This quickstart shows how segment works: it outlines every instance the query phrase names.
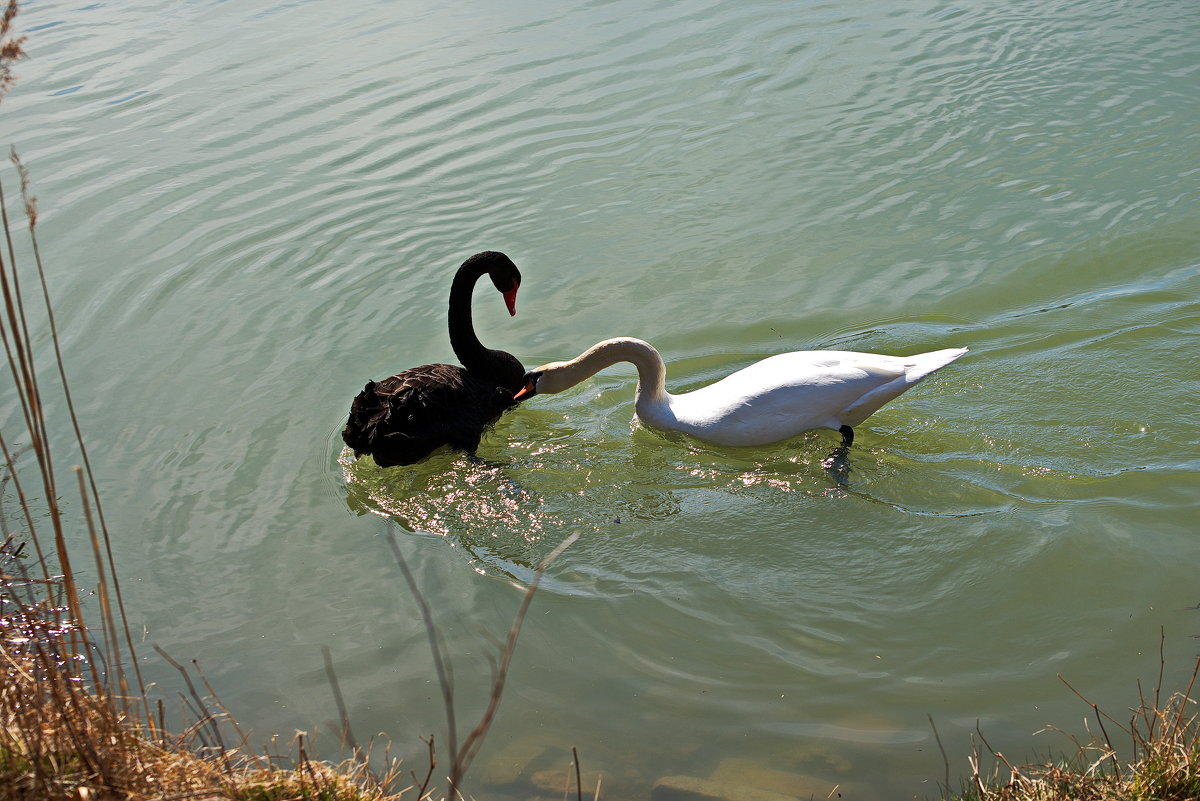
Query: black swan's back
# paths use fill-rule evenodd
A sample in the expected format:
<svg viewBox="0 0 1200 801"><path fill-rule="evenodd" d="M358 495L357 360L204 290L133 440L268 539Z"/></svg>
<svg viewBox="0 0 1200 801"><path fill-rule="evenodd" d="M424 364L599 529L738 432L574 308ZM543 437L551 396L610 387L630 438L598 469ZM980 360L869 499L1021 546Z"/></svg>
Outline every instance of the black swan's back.
<svg viewBox="0 0 1200 801"><path fill-rule="evenodd" d="M477 448L484 430L505 411L517 405L512 390L480 377L459 366L446 364L432 364L411 369L378 382L370 381L352 402L349 419L342 435L346 444L354 450L356 458L367 453L382 467L414 464L444 445L471 453Z"/></svg>

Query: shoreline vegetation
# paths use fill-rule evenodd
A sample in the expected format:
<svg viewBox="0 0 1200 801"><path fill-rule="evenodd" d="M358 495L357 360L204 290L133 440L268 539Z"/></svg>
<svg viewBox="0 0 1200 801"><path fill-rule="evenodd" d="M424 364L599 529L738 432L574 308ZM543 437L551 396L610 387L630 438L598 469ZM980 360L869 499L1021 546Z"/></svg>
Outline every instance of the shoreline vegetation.
<svg viewBox="0 0 1200 801"><path fill-rule="evenodd" d="M445 746L425 738L429 760L423 776L404 770L385 744L381 757L360 746L352 734L329 650L324 648L326 674L341 718L340 748L353 756L336 764L312 757L314 735L299 731L292 742L256 748L207 680L197 661L188 669L155 644L157 655L178 671L183 686L169 716L165 698L152 699L141 674L139 658L129 626L110 535L69 388L36 235L37 211L26 170L14 150L10 156L20 181L32 268L18 268L16 231L0 176L0 214L6 247L0 248L0 334L21 413L21 444L0 430L0 763L0 799L184 799L378 801L406 798L465 798L461 784L497 713L520 629L545 568L578 538L571 534L535 568L505 640L497 645L490 695L481 717L460 741L450 658L433 616L392 532L388 541L425 624L447 719ZM11 1L0 25L0 91L12 83L10 63L22 56L21 41L8 39L17 4ZM60 482L59 445L69 422L74 489ZM35 342L49 336L54 367L46 371L34 362ZM64 402L67 421L49 422L44 402L52 393ZM95 587L84 591L76 578L76 564L94 576ZM62 503L76 503L83 519L73 520L63 513ZM36 315L47 330L34 336ZM434 774L443 759L442 775Z"/></svg>
<svg viewBox="0 0 1200 801"><path fill-rule="evenodd" d="M291 741L256 745L226 709L194 660L190 670L156 647L160 657L179 671L182 690L175 699L151 698L142 677L118 579L117 561L68 386L36 237L37 211L26 171L14 151L12 155L24 208L27 236L20 239L0 180L0 203L5 239L0 251L0 331L20 412L17 438L0 430L0 762L0 799L59 799L77 801L108 799L228 799L232 801L380 801L472 798L463 789L463 779L496 714L521 625L545 566L574 540L571 536L542 564L527 589L506 640L499 643L489 700L479 720L460 741L447 653L430 611L393 537L391 547L425 624L446 712L445 742L427 738L428 765L413 771L373 744L361 748L353 737L328 649L323 652L333 700L341 717L340 749L352 757L336 764L313 757L313 735L301 732ZM948 758L942 783L942 799L1017 801L1186 801L1200 799L1200 726L1194 693L1199 661L1185 691L1162 698L1162 656L1158 681L1149 695L1140 691L1127 720L1117 720L1086 699L1100 734L1075 743L1076 753L1056 763L1013 764L978 735L967 776L954 791ZM24 38L13 35L18 2L9 0L0 19L0 101L16 79L11 67L23 57ZM563 798L600 800L603 789L581 786L578 755L572 748L574 781L569 774ZM652 801L720 801L702 789L681 796L658 788L648 794ZM729 801L795 798L746 788L721 797ZM62 481L62 454L52 451L51 442L72 442L70 478ZM47 420L44 398L65 409L66 420ZM35 365L34 351L52 350L51 367ZM1109 731L1118 731L1128 758L1120 758ZM91 575L91 589L81 590L76 571ZM79 514L68 519L60 505L66 497ZM28 253L18 269L17 252Z"/></svg>

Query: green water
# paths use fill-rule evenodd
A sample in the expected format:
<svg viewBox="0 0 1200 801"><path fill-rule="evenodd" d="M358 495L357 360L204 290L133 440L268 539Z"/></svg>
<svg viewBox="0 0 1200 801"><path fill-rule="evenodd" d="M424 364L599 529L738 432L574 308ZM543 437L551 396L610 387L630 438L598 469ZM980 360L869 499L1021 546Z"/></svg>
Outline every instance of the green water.
<svg viewBox="0 0 1200 801"><path fill-rule="evenodd" d="M1161 635L1169 690L1190 673L1200 627L1196 341L1200 314L1200 14L1181 2L857 3L512 3L501 5L241 3L27 4L18 18L31 56L0 110L0 130L29 164L42 211L39 230L83 426L89 437L147 673L171 697L178 679L148 645L197 661L242 723L263 740L336 719L320 648L330 647L358 739L383 731L420 774L427 735L445 725L424 632L384 536L394 530L446 634L464 719L483 711L491 635L505 633L532 565L571 532L583 537L554 564L528 616L498 719L467 785L476 798L530 798L536 773L565 771L573 745L608 799L645 799L660 776L729 777L857 798L935 797L946 770L929 721L935 721L955 782L966 774L974 729L1014 760L1070 747L1047 723L1083 736L1086 708L1057 675L1118 716L1157 678ZM618 366L564 394L539 398L502 418L472 461L447 452L409 470L345 464L336 433L361 383L419 363L450 360L444 304L455 266L483 248L508 252L525 274L514 319L490 289L477 292L474 315L482 340L535 366L619 334L649 339L666 357L671 390L694 388L774 352L825 347L900 354L964 345L972 350L860 426L845 487L820 469L837 436L821 431L758 450L727 449L631 427L634 370Z"/></svg>

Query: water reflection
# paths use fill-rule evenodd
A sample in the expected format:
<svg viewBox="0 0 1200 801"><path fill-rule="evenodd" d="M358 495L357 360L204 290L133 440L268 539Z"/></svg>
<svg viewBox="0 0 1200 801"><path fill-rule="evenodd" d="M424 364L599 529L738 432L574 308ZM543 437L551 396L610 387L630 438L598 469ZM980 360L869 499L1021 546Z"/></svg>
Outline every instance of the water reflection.
<svg viewBox="0 0 1200 801"><path fill-rule="evenodd" d="M871 435L847 452L837 452L836 470L828 466L833 435L815 431L765 449L714 448L677 433L662 434L626 423L625 432L606 430L612 415L576 418L564 431L542 428L556 417L551 410L523 408L503 421L504 433L493 432L477 457L443 450L414 467L382 469L368 458L355 461L347 449L338 455L348 507L359 514L375 514L395 522L408 531L440 535L467 554L478 569L511 577L527 575L565 536L578 531L586 537L572 552L584 552L593 569L623 573L625 564L645 552L648 540L665 531L719 528L723 518L744 528L748 512L756 527L790 526L800 503L860 500L919 515L954 517L987 514L1004 504L962 507L957 496L945 494L937 484L937 468L868 445ZM694 553L686 540L668 548L684 560ZM604 548L587 546L589 534L605 538ZM925 474L925 480L909 480L916 474Z"/></svg>
<svg viewBox="0 0 1200 801"><path fill-rule="evenodd" d="M499 560L531 569L539 560L548 522L541 513L542 501L515 480L508 466L448 452L438 453L413 469L380 468L369 457L355 461L348 450L338 458L344 472L347 505L358 514L374 513L393 520L409 531L423 531L449 538L472 554L487 554L489 563Z"/></svg>

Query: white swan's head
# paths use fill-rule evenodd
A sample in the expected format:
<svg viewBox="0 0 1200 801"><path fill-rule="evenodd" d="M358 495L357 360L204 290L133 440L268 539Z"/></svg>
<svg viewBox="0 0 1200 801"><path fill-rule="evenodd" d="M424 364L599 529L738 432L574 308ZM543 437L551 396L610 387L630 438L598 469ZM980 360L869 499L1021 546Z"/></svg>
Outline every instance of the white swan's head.
<svg viewBox="0 0 1200 801"><path fill-rule="evenodd" d="M525 383L522 389L515 394L514 399L520 401L539 394L554 394L564 391L586 379L591 374L584 374L576 369L572 369L573 365L569 362L552 362L530 370L525 375Z"/></svg>

